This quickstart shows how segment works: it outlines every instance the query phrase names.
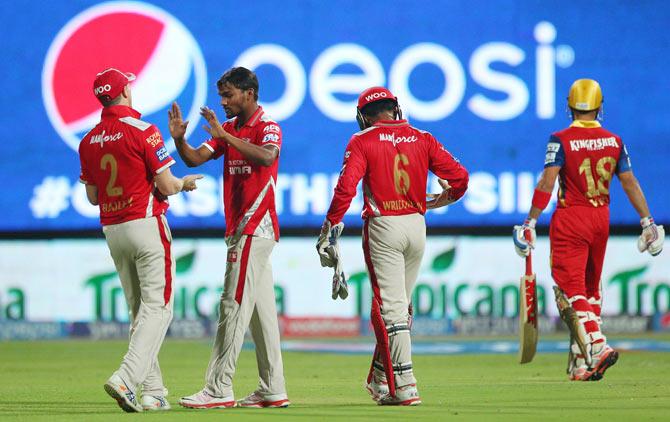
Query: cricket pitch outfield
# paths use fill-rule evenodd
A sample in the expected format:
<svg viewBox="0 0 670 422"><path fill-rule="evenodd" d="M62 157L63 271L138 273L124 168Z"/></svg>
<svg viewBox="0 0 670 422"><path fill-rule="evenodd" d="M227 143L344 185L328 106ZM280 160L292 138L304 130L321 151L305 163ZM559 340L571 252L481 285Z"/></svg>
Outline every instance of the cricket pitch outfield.
<svg viewBox="0 0 670 422"><path fill-rule="evenodd" d="M228 409L194 410L181 408L177 403L180 396L191 394L202 388L204 375L210 352L210 341L184 341L168 339L162 348L160 361L173 410L168 412L136 415L144 420L211 420L229 416L239 420L340 420L344 421L403 420L517 420L522 419L561 420L579 419L588 412L590 420L663 420L670 409L670 356L667 352L623 351L618 362L600 382L569 382L565 373L566 353L539 353L531 364L519 365L516 354L489 355L417 355L413 359L423 405L411 408L379 407L371 400L363 387L371 357L359 354L343 354L284 352L284 363L288 392L292 405L285 409ZM133 417L123 412L101 387L118 365L127 347L126 341L72 341L0 342L0 420L94 421ZM241 398L254 390L257 378L254 351L244 350L239 359L234 389L236 398Z"/></svg>

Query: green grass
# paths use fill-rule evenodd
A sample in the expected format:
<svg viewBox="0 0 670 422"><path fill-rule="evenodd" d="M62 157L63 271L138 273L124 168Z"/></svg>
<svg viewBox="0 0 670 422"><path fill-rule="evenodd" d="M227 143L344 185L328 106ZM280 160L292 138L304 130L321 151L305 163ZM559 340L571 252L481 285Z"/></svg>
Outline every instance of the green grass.
<svg viewBox="0 0 670 422"><path fill-rule="evenodd" d="M583 383L569 382L564 373L566 356L562 354L539 354L530 365L517 365L515 355L414 356L414 363L423 405L412 408L376 407L361 386L369 365L369 357L308 353L284 353L285 371L291 407L284 409L234 409L190 410L177 406L178 397L198 391L203 386L203 376L210 351L210 343L205 341L179 341L168 339L163 347L160 358L173 409L168 413L134 415L124 414L104 392L102 385L118 365L126 349L124 341L0 342L0 419L91 421L138 417L144 420L207 420L231 416L238 420L347 420L441 420L445 419L514 420L523 419L562 420L666 420L670 404L670 356L666 353L640 352L623 352L617 365L610 370L603 381ZM236 397L241 398L256 387L255 358L252 351L242 351L234 384Z"/></svg>

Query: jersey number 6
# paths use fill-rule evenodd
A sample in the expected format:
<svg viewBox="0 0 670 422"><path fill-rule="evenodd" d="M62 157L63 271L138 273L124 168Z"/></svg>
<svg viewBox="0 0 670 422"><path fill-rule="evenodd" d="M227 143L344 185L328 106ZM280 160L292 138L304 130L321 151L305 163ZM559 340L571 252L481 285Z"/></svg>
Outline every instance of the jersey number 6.
<svg viewBox="0 0 670 422"><path fill-rule="evenodd" d="M123 194L123 188L115 185L118 174L118 166L117 161L111 153L107 153L101 157L100 167L102 170L106 170L108 166L110 169L110 176L108 182L106 186L106 192L109 197L119 196Z"/></svg>
<svg viewBox="0 0 670 422"><path fill-rule="evenodd" d="M394 161L394 186L397 193L401 195L405 195L409 191L410 183L410 177L408 172L403 168L400 167L401 162L403 166L409 166L409 160L405 154L400 153L395 156Z"/></svg>

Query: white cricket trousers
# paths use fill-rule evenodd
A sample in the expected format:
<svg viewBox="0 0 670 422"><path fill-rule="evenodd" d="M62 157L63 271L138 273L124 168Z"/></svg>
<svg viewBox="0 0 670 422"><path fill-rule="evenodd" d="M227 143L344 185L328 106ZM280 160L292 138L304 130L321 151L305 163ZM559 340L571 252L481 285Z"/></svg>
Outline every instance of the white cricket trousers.
<svg viewBox="0 0 670 422"><path fill-rule="evenodd" d="M374 297L378 300L389 340L389 345L396 385L400 387L417 382L414 376L411 355L410 322L409 307L413 290L417 279L425 247L426 237L426 228L424 215L416 213L411 215L370 217L365 222L363 232L363 248ZM379 379L386 379L382 364L378 355L373 362L375 376Z"/></svg>
<svg viewBox="0 0 670 422"><path fill-rule="evenodd" d="M232 382L238 357L242 347L246 330L249 326L254 341L259 378L258 392L270 399L275 395L282 396L286 393L280 344L280 340L270 256L276 241L254 236L243 235L238 238L227 238L228 250L224 286L220 304L220 313L216 337L206 376L206 390L212 395L218 397L228 397L233 395Z"/></svg>
<svg viewBox="0 0 670 422"><path fill-rule="evenodd" d="M172 239L170 230L164 215L134 220L114 225L103 226L103 231L118 273L129 310L130 328L130 339L128 351L124 357L117 374L132 387L142 386L143 394L162 396L166 394L158 361L158 354L169 325L172 319L173 293L172 283L175 275L175 263L172 258L171 245Z"/></svg>

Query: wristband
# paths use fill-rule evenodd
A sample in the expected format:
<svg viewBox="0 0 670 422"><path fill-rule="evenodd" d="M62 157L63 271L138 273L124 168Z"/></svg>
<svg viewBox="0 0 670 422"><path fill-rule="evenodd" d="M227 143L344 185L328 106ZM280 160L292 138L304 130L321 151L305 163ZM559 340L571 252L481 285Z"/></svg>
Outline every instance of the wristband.
<svg viewBox="0 0 670 422"><path fill-rule="evenodd" d="M542 191L537 189L535 189L532 200L532 206L541 209L539 210L544 210L547 206L551 198L551 193Z"/></svg>
<svg viewBox="0 0 670 422"><path fill-rule="evenodd" d="M529 227L533 229L535 229L537 220L533 218L528 217L524 222L524 225Z"/></svg>
<svg viewBox="0 0 670 422"><path fill-rule="evenodd" d="M641 219L640 220L640 226L641 224L642 228L645 228L649 226L654 224L654 221L652 217L650 216L649 216Z"/></svg>

